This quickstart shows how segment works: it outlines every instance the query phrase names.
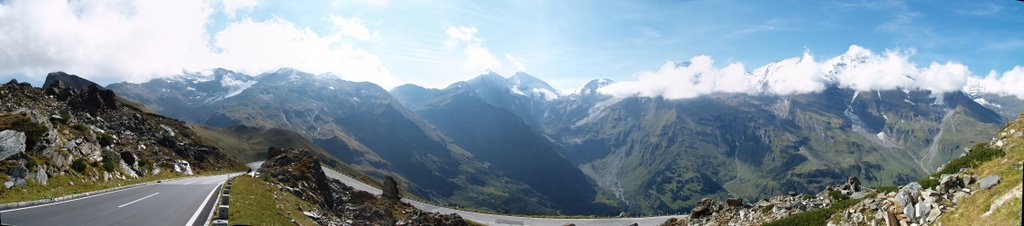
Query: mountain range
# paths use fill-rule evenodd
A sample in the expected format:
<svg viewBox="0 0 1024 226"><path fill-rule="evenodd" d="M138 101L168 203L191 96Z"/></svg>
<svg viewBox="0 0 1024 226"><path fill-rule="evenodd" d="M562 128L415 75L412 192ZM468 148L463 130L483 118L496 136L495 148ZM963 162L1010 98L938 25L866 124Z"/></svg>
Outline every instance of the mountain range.
<svg viewBox="0 0 1024 226"><path fill-rule="evenodd" d="M607 95L600 90L615 82L604 78L591 81L570 93L560 93L542 80L522 72L506 77L490 72L439 90L407 84L388 91L372 83L345 81L332 74L317 75L286 68L253 76L221 69L157 79L140 84L118 83L105 87L128 99L135 100L162 114L211 127L291 130L353 169L377 179L391 174L403 182L404 190L422 199L471 208L503 212L557 214L658 214L686 212L704 197L741 197L749 200L791 192L814 192L855 175L871 186L902 184L928 174L975 143L987 140L1024 101L970 90L941 93L912 89L877 91L859 91L832 83L819 92L784 95L760 93L717 93L682 99ZM782 61L751 72L750 79L768 90L775 76L772 70L795 62ZM833 73L858 66L856 58L835 58Z"/></svg>

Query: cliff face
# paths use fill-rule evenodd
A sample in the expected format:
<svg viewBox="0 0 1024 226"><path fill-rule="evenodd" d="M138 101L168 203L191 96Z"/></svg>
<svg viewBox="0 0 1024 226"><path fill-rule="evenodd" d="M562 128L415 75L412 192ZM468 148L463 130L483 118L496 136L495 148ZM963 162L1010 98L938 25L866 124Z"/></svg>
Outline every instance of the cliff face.
<svg viewBox="0 0 1024 226"><path fill-rule="evenodd" d="M201 140L184 122L154 114L147 113L122 100L112 91L101 88L94 83L76 76L62 73L51 73L44 88L36 88L13 80L0 86L0 144L0 172L4 172L5 189L15 186L26 186L30 181L40 185L46 185L50 177L64 175L79 177L90 180L104 180L133 178L168 171L192 174L194 170L218 170L242 166L239 162Z"/></svg>
<svg viewBox="0 0 1024 226"><path fill-rule="evenodd" d="M263 179L279 186L302 199L318 206L322 210L316 213L306 214L322 225L339 225L343 223L353 225L466 225L465 221L456 214L444 215L422 211L415 208L407 203L396 200L383 198L364 191L359 191L337 180L326 177L316 156L309 151L301 149L280 149L272 147L268 151L268 157L258 172L262 175Z"/></svg>

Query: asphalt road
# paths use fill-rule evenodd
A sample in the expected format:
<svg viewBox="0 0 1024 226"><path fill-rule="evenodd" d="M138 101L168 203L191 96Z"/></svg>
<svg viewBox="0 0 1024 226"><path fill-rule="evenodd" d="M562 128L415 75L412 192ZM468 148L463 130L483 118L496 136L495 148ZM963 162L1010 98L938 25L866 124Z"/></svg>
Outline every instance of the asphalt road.
<svg viewBox="0 0 1024 226"><path fill-rule="evenodd" d="M177 226L186 225L203 225L207 220L213 200L207 201L218 186L234 174L196 177L168 180L159 183L59 202L23 208L4 210L0 211L0 221L5 224L16 225L173 225Z"/></svg>
<svg viewBox="0 0 1024 226"><path fill-rule="evenodd" d="M680 218L686 215L670 216L664 216L637 218L608 218L574 219L537 218L500 215L472 212L453 209L420 202L415 200L403 199L405 201L422 210L441 213L445 214L456 213L466 219L489 225L523 225L546 226L546 225L559 226L569 223L573 223L578 225L611 226L625 226L634 223L641 225L658 225L673 217ZM371 186L348 176L325 167L325 174L329 177L337 179L348 185L353 187L358 190L362 190L379 195L382 193L380 189Z"/></svg>

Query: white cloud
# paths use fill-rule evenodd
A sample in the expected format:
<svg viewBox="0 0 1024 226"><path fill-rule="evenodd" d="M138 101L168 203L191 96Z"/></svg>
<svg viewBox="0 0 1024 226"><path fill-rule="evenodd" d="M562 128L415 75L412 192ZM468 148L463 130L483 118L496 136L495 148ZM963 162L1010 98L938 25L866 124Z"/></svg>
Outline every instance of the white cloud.
<svg viewBox="0 0 1024 226"><path fill-rule="evenodd" d="M809 52L805 52L803 56L787 59L758 68L753 73L754 76L758 76L760 81L765 85L758 87L762 91L782 95L815 92L820 91L824 89L824 80L821 66L817 63Z"/></svg>
<svg viewBox="0 0 1024 226"><path fill-rule="evenodd" d="M450 38L461 41L469 41L474 40L474 35L478 30L474 27L470 27L460 26L458 27L448 27L446 31Z"/></svg>
<svg viewBox="0 0 1024 226"><path fill-rule="evenodd" d="M894 51L888 51L881 56L872 54L870 51L859 47L852 47L847 51L848 55L852 53L865 54L860 57L861 62L856 62L854 67L841 70L835 75L840 87L849 88L860 91L881 90L890 90L900 88L913 88L914 82L910 76L916 72L916 68L908 60L908 54L904 54Z"/></svg>
<svg viewBox="0 0 1024 226"><path fill-rule="evenodd" d="M741 93L771 95L786 95L818 92L831 85L862 91L906 89L929 90L936 94L961 90L972 77L968 67L951 61L943 64L933 62L927 67L919 68L908 60L914 51L903 52L888 50L882 55L873 54L870 50L854 45L844 54L818 63L808 51L801 57L790 58L759 67L748 73L742 63L732 63L722 68L715 68L713 58L706 56L692 57L688 63L676 64L667 61L658 71L640 73L635 81L620 82L603 88L599 92L621 97L632 96L654 97L659 96L670 99L689 98L714 93ZM1024 83L1024 68L1018 67L998 79L991 75L980 82L995 91L1024 96Z"/></svg>
<svg viewBox="0 0 1024 226"><path fill-rule="evenodd" d="M634 95L647 97L660 96L671 99L689 98L717 92L753 92L754 88L750 76L745 75L744 66L740 63L734 63L720 69L714 68L714 62L712 58L707 56L697 56L690 59L689 64L678 65L671 62L665 62L658 71L639 73L637 81L631 81L615 83L602 88L600 92L616 96L630 96Z"/></svg>
<svg viewBox="0 0 1024 226"><path fill-rule="evenodd" d="M356 81L370 81L387 88L397 85L401 82L388 71L376 56L355 47L351 44L344 42L343 36L348 34L342 32L325 35L320 35L307 28L298 27L286 20L276 17L263 21L254 21L248 19L232 24L216 34L214 45L223 50L215 55L221 60L218 65L237 69L244 72L253 73L268 71L283 67L291 67L313 73L324 73L331 72L340 74L344 79Z"/></svg>
<svg viewBox="0 0 1024 226"><path fill-rule="evenodd" d="M521 62L523 61L521 57L517 57L512 55L508 53L505 53L506 60L512 63L515 67L516 71L525 71L526 69L525 65Z"/></svg>
<svg viewBox="0 0 1024 226"><path fill-rule="evenodd" d="M378 35L374 32L372 32L363 24L364 22L361 18L355 17L349 18L347 19L342 17L336 16L330 16L331 21L337 26L340 32L345 35L354 38L361 40L369 40Z"/></svg>
<svg viewBox="0 0 1024 226"><path fill-rule="evenodd" d="M390 0L368 0L368 5L375 7L381 8L389 6L391 2Z"/></svg>
<svg viewBox="0 0 1024 226"><path fill-rule="evenodd" d="M208 3L200 1L138 1L120 5L114 1L99 1L93 2L53 0L36 0L16 1L0 3L0 74L25 74L31 76L43 76L49 72L61 70L82 75L101 82L122 81L143 81L159 75L180 72L182 68L194 68L209 57L205 29L206 19L213 11Z"/></svg>
<svg viewBox="0 0 1024 226"><path fill-rule="evenodd" d="M477 27L467 26L450 26L445 30L449 38L445 45L450 49L457 47L463 47L462 51L463 55L461 66L461 75L456 77L473 76L488 70L503 74L508 74L525 69L522 59L505 53L505 57L504 62L493 55L489 49L484 46L484 39L476 35L478 31Z"/></svg>
<svg viewBox="0 0 1024 226"><path fill-rule="evenodd" d="M198 0L166 1L106 1L14 0L0 4L0 74L22 74L39 78L52 71L67 71L101 83L126 81L133 82L144 82L156 77L169 76L180 73L184 70L195 71L216 67L221 67L249 73L258 73L275 70L280 67L290 67L314 73L332 72L350 80L374 82L388 89L400 83L374 54L364 51L342 37L371 38L376 35L365 27L360 19L333 18L339 27L333 33L319 34L304 26L298 26L284 19L276 17L262 21L247 19L230 23L222 30L209 33L206 29L217 2ZM225 1L224 10L228 10L229 2Z"/></svg>
<svg viewBox="0 0 1024 226"><path fill-rule="evenodd" d="M999 75L995 70L991 71L988 75L983 78L973 77L968 77L968 82L972 88L978 89L977 91L984 93L989 93L1007 96L1010 95L1017 97L1019 99L1024 99L1024 67L1020 66L1015 66L1014 68Z"/></svg>
<svg viewBox="0 0 1024 226"><path fill-rule="evenodd" d="M250 9L258 5L257 0L222 0L223 8L225 14L230 18L235 18L237 12L241 10Z"/></svg>

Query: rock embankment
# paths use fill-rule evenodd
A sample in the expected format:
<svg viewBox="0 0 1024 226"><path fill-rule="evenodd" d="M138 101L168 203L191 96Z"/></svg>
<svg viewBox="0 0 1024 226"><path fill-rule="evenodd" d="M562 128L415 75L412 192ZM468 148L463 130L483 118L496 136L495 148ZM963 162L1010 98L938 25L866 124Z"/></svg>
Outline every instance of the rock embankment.
<svg viewBox="0 0 1024 226"><path fill-rule="evenodd" d="M443 215L419 210L408 204L397 199L397 194L392 194L385 198L363 191L355 190L351 187L335 179L329 178L323 172L319 161L314 154L306 150L298 149L280 149L271 147L268 151L268 157L258 172L262 178L297 196L302 199L320 207L321 210L308 210L306 215L321 225L468 225L458 214Z"/></svg>
<svg viewBox="0 0 1024 226"><path fill-rule="evenodd" d="M184 122L145 112L122 102L112 91L101 88L96 84L76 76L58 72L48 75L44 88L36 88L27 83L18 83L15 79L0 86L0 123L0 180L5 184L0 190L31 184L46 186L51 176L70 175L88 180L104 180L132 178L169 171L191 174L193 170L218 170L242 165L205 142Z"/></svg>
<svg viewBox="0 0 1024 226"><path fill-rule="evenodd" d="M691 212L689 216L681 219L671 219L661 225L666 226L693 225L759 225L787 217L799 213L830 207L837 199L856 198L863 197L875 191L869 188L861 186L859 178L853 177L848 179L847 183L829 186L825 190L814 195L804 195L793 193L783 196L776 196L760 200L753 203L746 203L743 199L733 198L720 202L707 198L700 201L697 206Z"/></svg>

